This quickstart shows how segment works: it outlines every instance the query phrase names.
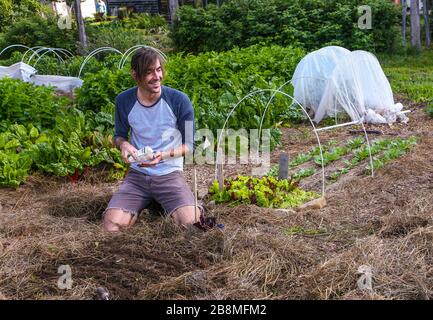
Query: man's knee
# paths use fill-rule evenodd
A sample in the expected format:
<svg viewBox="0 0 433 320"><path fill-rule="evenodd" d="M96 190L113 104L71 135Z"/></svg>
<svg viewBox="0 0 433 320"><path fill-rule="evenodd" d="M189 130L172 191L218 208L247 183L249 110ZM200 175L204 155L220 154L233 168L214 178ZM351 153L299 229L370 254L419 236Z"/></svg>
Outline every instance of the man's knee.
<svg viewBox="0 0 433 320"><path fill-rule="evenodd" d="M201 213L199 208L197 206L197 210L195 210L195 206L184 206L175 210L171 215L174 220L178 225L183 225L181 226L187 227L194 224L195 223L200 221L200 215Z"/></svg>
<svg viewBox="0 0 433 320"><path fill-rule="evenodd" d="M122 228L126 228L131 226L135 223L136 219L136 215L126 212L121 209L108 209L105 214L104 216L103 223L103 228L107 231L118 231Z"/></svg>

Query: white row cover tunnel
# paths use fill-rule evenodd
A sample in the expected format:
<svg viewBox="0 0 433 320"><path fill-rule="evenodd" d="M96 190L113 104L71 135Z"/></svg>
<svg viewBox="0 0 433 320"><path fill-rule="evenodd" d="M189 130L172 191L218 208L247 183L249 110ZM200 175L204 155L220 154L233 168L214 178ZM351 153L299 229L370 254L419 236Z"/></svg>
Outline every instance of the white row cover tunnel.
<svg viewBox="0 0 433 320"><path fill-rule="evenodd" d="M329 116L334 117L338 113L343 111L347 113L353 121L360 121L370 123L392 123L398 121L407 122L407 117L401 112L403 107L401 103L395 104L391 87L376 57L371 53L364 51L350 51L344 48L336 46L329 46L313 52L304 57L297 66L291 81L294 87L294 98L307 109L314 113L314 120L317 124L325 117Z"/></svg>
<svg viewBox="0 0 433 320"><path fill-rule="evenodd" d="M23 81L33 83L36 85L51 86L58 90L66 93L70 93L76 88L82 86L83 82L80 78L63 76L53 75L37 75L37 70L31 66L23 62L19 62L7 67L0 65L0 79L4 77L19 79Z"/></svg>

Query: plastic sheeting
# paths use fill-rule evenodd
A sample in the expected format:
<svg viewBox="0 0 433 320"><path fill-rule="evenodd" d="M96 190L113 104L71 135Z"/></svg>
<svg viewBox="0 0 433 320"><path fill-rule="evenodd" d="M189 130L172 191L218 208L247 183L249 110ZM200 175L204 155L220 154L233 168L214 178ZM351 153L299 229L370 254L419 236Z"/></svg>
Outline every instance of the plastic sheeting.
<svg viewBox="0 0 433 320"><path fill-rule="evenodd" d="M45 86L52 86L57 90L66 93L70 93L76 88L82 86L83 82L80 78L52 75L36 75L37 70L31 66L22 62L20 62L8 67L0 66L0 79L7 76L11 78L19 79L23 81L32 83L36 85Z"/></svg>
<svg viewBox="0 0 433 320"><path fill-rule="evenodd" d="M292 79L292 83L294 87L294 96L296 100L314 113L314 120L317 124L326 116L334 116L340 112L346 112L353 121L362 121L372 123L391 123L397 121L407 121L406 117L399 112L404 108L401 104L395 104L391 87L378 61L374 55L365 51L355 51L351 52L347 49L335 46L320 49L309 54L301 60L296 69Z"/></svg>
<svg viewBox="0 0 433 320"><path fill-rule="evenodd" d="M19 62L7 67L3 66L0 66L0 79L7 76L11 78L19 79L28 82L31 76L36 73L36 69L29 65L22 62Z"/></svg>
<svg viewBox="0 0 433 320"><path fill-rule="evenodd" d="M30 82L36 85L51 86L55 88L60 91L67 93L72 92L76 88L82 86L84 80L74 77L58 76L50 75L35 75L30 78Z"/></svg>

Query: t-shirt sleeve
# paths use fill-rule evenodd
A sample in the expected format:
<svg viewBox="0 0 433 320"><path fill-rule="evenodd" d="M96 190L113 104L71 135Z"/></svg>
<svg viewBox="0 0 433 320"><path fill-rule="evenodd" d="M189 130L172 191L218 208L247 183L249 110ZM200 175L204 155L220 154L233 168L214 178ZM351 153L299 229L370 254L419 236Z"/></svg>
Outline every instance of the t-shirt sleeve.
<svg viewBox="0 0 433 320"><path fill-rule="evenodd" d="M128 122L127 115L125 108L122 108L122 104L118 96L117 98L116 96L115 111L115 128L114 139L118 137L122 137L126 139L127 141L130 127Z"/></svg>
<svg viewBox="0 0 433 320"><path fill-rule="evenodd" d="M180 131L182 138L182 144L186 144L190 151L194 150L194 139L195 125L194 110L192 104L190 100L186 95L182 95L182 97L179 106L179 113L177 121L178 129Z"/></svg>

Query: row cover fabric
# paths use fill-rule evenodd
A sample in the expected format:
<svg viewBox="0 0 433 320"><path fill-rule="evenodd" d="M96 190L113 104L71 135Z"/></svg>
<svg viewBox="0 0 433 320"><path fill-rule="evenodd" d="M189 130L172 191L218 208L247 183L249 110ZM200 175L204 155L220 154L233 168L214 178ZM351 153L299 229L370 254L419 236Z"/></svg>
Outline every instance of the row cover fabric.
<svg viewBox="0 0 433 320"><path fill-rule="evenodd" d="M30 82L36 85L40 85L49 86L55 87L57 90L68 93L73 92L74 89L82 86L83 82L80 78L63 76L45 75L35 75L30 78Z"/></svg>
<svg viewBox="0 0 433 320"><path fill-rule="evenodd" d="M336 46L331 46L320 49L309 54L302 59L297 66L291 81L294 87L294 98L307 109L314 113L314 121L318 124L325 116L334 116L338 113L343 111L347 113L353 121L361 121L371 123L391 123L397 121L408 121L401 111L403 107L400 103L395 104L391 87L376 57L371 53L359 50L352 52L344 48Z"/></svg>
<svg viewBox="0 0 433 320"><path fill-rule="evenodd" d="M19 62L8 67L0 66L0 79L4 77L19 79L23 81L32 83L36 85L51 86L57 90L66 93L71 93L76 88L82 86L83 82L80 78L75 77L71 77L52 75L37 75L37 70L31 66L22 62Z"/></svg>
<svg viewBox="0 0 433 320"><path fill-rule="evenodd" d="M7 67L3 66L0 66L0 79L7 76L11 78L20 79L20 80L28 82L29 81L31 76L36 73L36 69L29 65L22 62L19 62Z"/></svg>

